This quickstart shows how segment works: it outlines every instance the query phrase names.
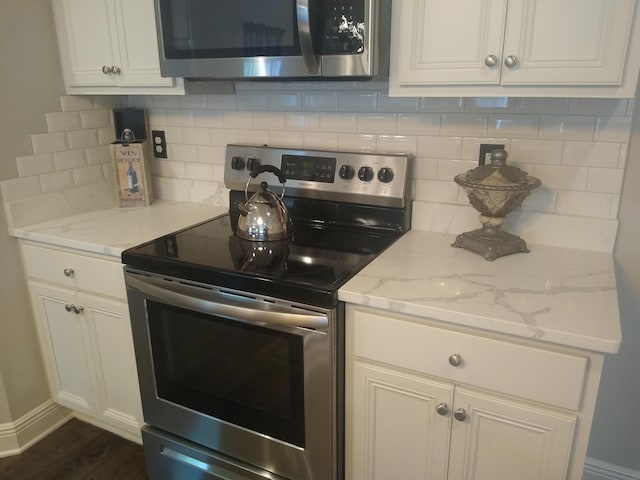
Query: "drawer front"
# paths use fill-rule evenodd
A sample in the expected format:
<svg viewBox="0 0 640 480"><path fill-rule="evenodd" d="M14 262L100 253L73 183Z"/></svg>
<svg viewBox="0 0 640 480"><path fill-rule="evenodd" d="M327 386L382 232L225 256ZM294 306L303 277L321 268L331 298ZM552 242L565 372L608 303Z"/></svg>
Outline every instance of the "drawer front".
<svg viewBox="0 0 640 480"><path fill-rule="evenodd" d="M354 322L354 336L350 341L356 356L439 377L458 383L462 383L574 410L579 408L588 362L586 357L543 349L412 322L362 311L355 309L348 319ZM454 355L459 356L459 366L451 365L457 363Z"/></svg>
<svg viewBox="0 0 640 480"><path fill-rule="evenodd" d="M26 244L22 246L26 272L29 277L69 287L88 291L117 298L126 299L126 291L124 282L123 267L120 263L72 253ZM69 275L64 274L66 270Z"/></svg>

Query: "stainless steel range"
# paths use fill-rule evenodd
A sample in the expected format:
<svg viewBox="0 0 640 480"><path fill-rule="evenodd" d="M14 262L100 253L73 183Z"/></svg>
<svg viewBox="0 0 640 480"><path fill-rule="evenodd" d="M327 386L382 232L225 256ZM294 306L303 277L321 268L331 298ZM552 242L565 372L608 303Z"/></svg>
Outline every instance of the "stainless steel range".
<svg viewBox="0 0 640 480"><path fill-rule="evenodd" d="M143 441L151 480L229 479L339 480L343 478L344 392L344 305L338 301L338 288L410 228L411 204L409 181L411 158L406 155L387 155L229 145L226 152L225 183L230 190L230 213L124 251L123 257L144 414ZM268 189L283 201L291 221L289 234L275 241L237 235L242 206L257 188ZM281 172L282 180L268 171ZM261 176L249 181L249 174Z"/></svg>

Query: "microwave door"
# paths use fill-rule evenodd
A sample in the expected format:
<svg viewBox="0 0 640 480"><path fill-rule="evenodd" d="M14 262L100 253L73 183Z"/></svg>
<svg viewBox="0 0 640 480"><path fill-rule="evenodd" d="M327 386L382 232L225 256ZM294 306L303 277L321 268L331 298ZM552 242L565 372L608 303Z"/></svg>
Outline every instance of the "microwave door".
<svg viewBox="0 0 640 480"><path fill-rule="evenodd" d="M163 75L190 78L221 78L225 79L316 76L320 74L319 61L314 49L312 34L312 10L314 0L274 0L267 2L263 0L155 0L159 38L161 71Z"/></svg>

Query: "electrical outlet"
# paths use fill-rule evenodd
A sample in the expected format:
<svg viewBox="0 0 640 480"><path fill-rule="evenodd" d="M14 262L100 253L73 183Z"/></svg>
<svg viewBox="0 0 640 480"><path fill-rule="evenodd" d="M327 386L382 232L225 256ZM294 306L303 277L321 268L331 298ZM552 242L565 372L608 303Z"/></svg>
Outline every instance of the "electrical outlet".
<svg viewBox="0 0 640 480"><path fill-rule="evenodd" d="M479 156L478 165L484 165L489 159L490 155L493 150L500 149L504 149L504 144L481 144L479 150Z"/></svg>
<svg viewBox="0 0 640 480"><path fill-rule="evenodd" d="M165 136L165 132L158 130L152 130L152 136L154 155L155 158L167 158L167 148Z"/></svg>

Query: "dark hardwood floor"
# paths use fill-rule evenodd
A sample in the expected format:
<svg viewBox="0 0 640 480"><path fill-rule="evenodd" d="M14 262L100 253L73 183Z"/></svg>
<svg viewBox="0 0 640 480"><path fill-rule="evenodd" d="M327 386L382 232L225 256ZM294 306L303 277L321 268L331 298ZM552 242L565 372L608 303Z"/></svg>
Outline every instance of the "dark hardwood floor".
<svg viewBox="0 0 640 480"><path fill-rule="evenodd" d="M0 459L0 480L148 480L142 446L73 418L61 427L19 455Z"/></svg>

